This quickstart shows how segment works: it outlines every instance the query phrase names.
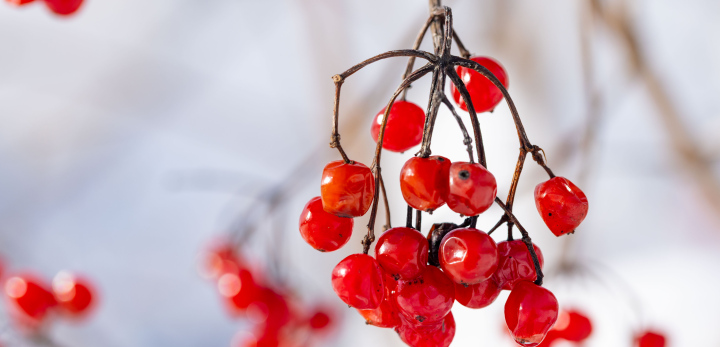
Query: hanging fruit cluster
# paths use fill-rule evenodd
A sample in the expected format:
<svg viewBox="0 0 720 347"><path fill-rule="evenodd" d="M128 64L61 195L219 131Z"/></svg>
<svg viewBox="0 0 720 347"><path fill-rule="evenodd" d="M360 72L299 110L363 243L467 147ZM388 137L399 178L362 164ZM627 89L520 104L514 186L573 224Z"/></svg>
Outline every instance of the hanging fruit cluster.
<svg viewBox="0 0 720 347"><path fill-rule="evenodd" d="M204 276L214 280L217 285L217 289L230 315L234 317L245 317L255 324L251 333L245 334L236 347L307 347L328 334L333 327L332 314L322 306L304 310L295 299L272 285L262 276L263 272L253 269L235 250L235 246L227 242L217 242L204 253L202 261L202 271Z"/></svg>
<svg viewBox="0 0 720 347"><path fill-rule="evenodd" d="M511 211L518 182L527 153L545 170L551 179L536 186L535 197L538 210L550 230L557 236L572 233L587 215L588 203L584 193L567 179L555 176L545 163L543 150L529 141L512 100L507 91L507 74L500 64L489 57L471 57L453 30L451 9L439 6L439 0L431 0L432 10L412 49L387 52L369 59L334 77L336 87L331 146L339 151L342 159L325 165L321 180L321 195L310 200L301 213L300 232L305 241L317 250L326 252L338 250L349 241L353 227L353 219L371 211L368 232L363 241L363 253L350 255L337 264L332 273L332 287L343 302L359 311L369 324L396 330L402 340L410 346L449 346L455 334L455 324L451 309L455 301L470 308L482 308L491 304L503 289L511 291L505 306L505 321L516 342L524 346L538 346L553 326L558 316L558 303L554 295L542 286L542 255ZM385 109L376 116L370 132L377 143L374 160L370 167L349 158L341 146L338 128L340 90L345 79L371 63L391 57L410 57L402 82ZM506 202L497 198L497 181L487 166L477 112L492 111L503 98L507 101L516 125L521 148L520 155ZM380 163L382 149L402 152L421 144L420 151L406 162L400 173L400 188L408 206L406 227L390 228L389 210ZM441 103L449 109L460 126L470 161L453 163L443 156L431 156L430 147L435 122ZM453 211L466 218L462 224L442 223L433 225L427 236L421 234L421 213L429 213L446 204ZM420 107L406 100L406 90L414 81L432 72L431 91L426 115ZM477 216L487 210L495 202L506 212L488 234L476 228ZM462 120L444 93L446 79L450 79L454 102L470 115L479 163L474 160L472 141ZM382 193L386 212L386 230L377 240L374 257L368 254L375 237L374 232L380 193ZM496 244L489 234L506 222L508 226L508 240ZM418 49L427 31L432 28L435 53L424 52ZM428 64L412 72L415 58L425 59ZM451 55L452 42L457 44L462 57ZM515 241L511 233L516 225L523 238Z"/></svg>
<svg viewBox="0 0 720 347"><path fill-rule="evenodd" d="M45 3L52 12L58 15L65 16L71 15L77 12L80 8L83 3L83 0L44 0ZM12 4L17 6L21 6L26 5L37 0L5 0Z"/></svg>

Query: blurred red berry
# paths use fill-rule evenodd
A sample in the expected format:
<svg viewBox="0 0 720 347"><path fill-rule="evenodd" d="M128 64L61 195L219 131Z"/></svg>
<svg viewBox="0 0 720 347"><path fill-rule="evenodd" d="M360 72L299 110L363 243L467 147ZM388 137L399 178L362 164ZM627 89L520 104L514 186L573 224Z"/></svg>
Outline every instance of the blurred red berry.
<svg viewBox="0 0 720 347"><path fill-rule="evenodd" d="M581 342L588 338L592 332L592 324L589 318L581 313L573 310L564 311L564 310L559 313L557 321L552 329L559 337L572 342Z"/></svg>
<svg viewBox="0 0 720 347"><path fill-rule="evenodd" d="M637 335L635 339L635 345L638 347L666 347L666 337L662 333L655 331L644 331Z"/></svg>
<svg viewBox="0 0 720 347"><path fill-rule="evenodd" d="M223 274L218 280L217 284L219 292L224 299L226 306L232 315L238 315L244 313L250 305L260 299L261 291L255 281L253 274L247 269L241 268L234 272Z"/></svg>
<svg viewBox="0 0 720 347"><path fill-rule="evenodd" d="M10 276L5 282L5 294L11 305L12 312L15 318L22 324L32 327L37 326L42 320L46 318L51 309L57 306L57 302L45 283L33 276L28 274Z"/></svg>
<svg viewBox="0 0 720 347"><path fill-rule="evenodd" d="M236 273L242 266L242 262L235 250L235 246L226 240L216 240L209 245L206 250L202 252L200 259L201 263L200 268L201 275L209 279L217 279L227 273Z"/></svg>
<svg viewBox="0 0 720 347"><path fill-rule="evenodd" d="M356 217L364 215L371 206L375 192L375 179L370 169L366 166L358 162L345 163L343 160L334 161L326 165L323 171L321 182L321 197L324 210L337 216L342 217Z"/></svg>
<svg viewBox="0 0 720 347"><path fill-rule="evenodd" d="M57 14L62 15L70 15L78 11L82 4L84 0L45 0L46 4L51 10Z"/></svg>
<svg viewBox="0 0 720 347"><path fill-rule="evenodd" d="M83 316L89 312L95 300L92 287L88 281L67 272L60 272L54 278L52 284L52 289L56 300L64 312L72 316Z"/></svg>
<svg viewBox="0 0 720 347"><path fill-rule="evenodd" d="M421 143L423 130L425 121L425 114L422 108L413 103L405 101L396 101L393 105L388 115L383 141L383 148L390 151L397 152L403 152ZM377 114L371 127L371 135L374 141L377 142L385 110L385 108Z"/></svg>
<svg viewBox="0 0 720 347"><path fill-rule="evenodd" d="M337 250L346 244L352 235L353 225L353 219L349 218L339 217L324 210L321 197L315 197L309 201L303 210L300 217L299 226L300 233L304 240L315 249L324 252L329 252Z"/></svg>

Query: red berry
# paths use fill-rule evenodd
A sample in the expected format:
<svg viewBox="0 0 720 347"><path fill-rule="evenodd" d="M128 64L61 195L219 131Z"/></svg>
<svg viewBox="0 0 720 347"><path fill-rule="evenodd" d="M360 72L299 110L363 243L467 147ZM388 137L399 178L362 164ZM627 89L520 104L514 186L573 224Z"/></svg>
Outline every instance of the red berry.
<svg viewBox="0 0 720 347"><path fill-rule="evenodd" d="M448 278L441 270L433 266L428 266L424 272L418 277L412 280L398 282L397 297L397 303L401 313L413 324L428 324L439 321L449 313L455 299L455 287L453 281Z"/></svg>
<svg viewBox="0 0 720 347"><path fill-rule="evenodd" d="M398 279L409 280L418 276L427 266L429 246L427 239L418 231L414 229L405 227L397 227L386 231L381 235L376 244L375 251L377 260L384 270Z"/></svg>
<svg viewBox="0 0 720 347"><path fill-rule="evenodd" d="M383 300L385 291L383 282L383 275L380 267L376 260L370 256L365 254L352 254L337 264L332 273L332 285L334 290L341 300L350 306L359 309L374 309L378 307Z"/></svg>
<svg viewBox="0 0 720 347"><path fill-rule="evenodd" d="M45 284L34 276L25 274L27 275L19 275L8 278L5 283L5 293L11 304L12 312L19 322L27 325L31 327L37 326L57 304L56 300Z"/></svg>
<svg viewBox="0 0 720 347"><path fill-rule="evenodd" d="M79 9L83 2L83 0L45 0L47 5L51 10L57 14L62 15L69 15L75 13Z"/></svg>
<svg viewBox="0 0 720 347"><path fill-rule="evenodd" d="M654 331L644 331L636 336L635 343L637 347L666 347L666 337L661 333Z"/></svg>
<svg viewBox="0 0 720 347"><path fill-rule="evenodd" d="M455 289L456 291L456 298L457 302L469 308L478 309L486 307L493 303L497 298L502 290L498 285L493 277L492 277L484 281L473 285L466 286L456 283Z"/></svg>
<svg viewBox="0 0 720 347"><path fill-rule="evenodd" d="M497 194L497 185L494 175L491 173L480 164L474 164L463 162L455 162L450 166L449 180L449 192L447 200L448 207L455 212L459 213L466 216L475 216L487 210L492 204Z"/></svg>
<svg viewBox="0 0 720 347"><path fill-rule="evenodd" d="M540 343L556 321L558 316L558 303L556 298L550 291L531 282L525 281L521 281L515 285L506 302L504 310L506 324L516 342L522 345L531 347L536 346Z"/></svg>
<svg viewBox="0 0 720 347"><path fill-rule="evenodd" d="M582 314L576 311L561 311L558 317L557 321L552 330L560 337L571 342L580 342L588 338L592 332L592 324L589 318Z"/></svg>
<svg viewBox="0 0 720 347"><path fill-rule="evenodd" d="M441 267L447 276L457 283L469 285L479 283L489 278L496 271L498 264L498 254L497 245L491 237L482 231L472 228L459 228L451 231L444 237L440 245L439 254L439 260Z"/></svg>
<svg viewBox="0 0 720 347"><path fill-rule="evenodd" d="M515 240L513 241L504 241L497 244L498 250L498 267L493 277L501 288L505 290L511 290L515 284L520 281L536 281L537 275L532 257L525 243L521 240ZM544 259L542 253L537 245L533 244L541 269L544 267Z"/></svg>
<svg viewBox="0 0 720 347"><path fill-rule="evenodd" d="M345 163L343 160L330 162L324 167L321 183L321 195L323 207L325 211L340 217L356 217L364 215L369 208L373 200L375 191L375 179L370 169L366 166L358 162Z"/></svg>
<svg viewBox="0 0 720 347"><path fill-rule="evenodd" d="M402 341L412 347L446 347L450 346L455 334L456 327L453 315L449 312L442 321L429 325L414 325L410 322L405 322L396 329Z"/></svg>
<svg viewBox="0 0 720 347"><path fill-rule="evenodd" d="M201 261L200 268L202 276L211 279L216 279L226 273L236 273L241 267L242 262L236 252L234 246L226 240L215 240L201 256Z"/></svg>
<svg viewBox="0 0 720 347"><path fill-rule="evenodd" d="M427 158L413 157L406 162L401 170L400 184L402 193L405 200L410 206L418 210L431 212L446 203L449 191L449 171L451 164L449 159L439 156L432 156Z"/></svg>
<svg viewBox="0 0 720 347"><path fill-rule="evenodd" d="M300 233L304 240L314 248L322 252L329 252L337 250L346 244L352 235L353 223L353 219L349 218L339 217L333 214L326 212L323 208L321 197L315 197L309 201L303 210L300 217L299 226Z"/></svg>
<svg viewBox="0 0 720 347"><path fill-rule="evenodd" d="M277 336L279 331L291 321L291 315L289 305L284 296L273 290L268 288L259 288L256 297L257 299L248 306L247 311L248 317L257 324L259 328L262 328L263 336L267 335L272 336Z"/></svg>
<svg viewBox="0 0 720 347"><path fill-rule="evenodd" d="M475 111L479 113L493 110L503 98L503 94L491 81L474 70L464 67L457 67L456 71L466 86ZM470 59L483 66L496 76L503 86L508 87L508 80L506 71L498 62L491 58L487 57L473 57ZM451 84L451 91L455 101L461 109L467 111L468 108L454 84Z"/></svg>
<svg viewBox="0 0 720 347"><path fill-rule="evenodd" d="M367 324L385 328L392 328L397 327L400 323L400 319L397 304L396 293L398 282L391 276L385 272L383 273L385 292L383 300L378 308L372 309L358 310L361 315L365 318Z"/></svg>
<svg viewBox="0 0 720 347"><path fill-rule="evenodd" d="M87 313L91 307L94 295L91 285L85 280L66 272L60 272L54 277L52 284L52 289L56 300L64 311L73 316L81 316Z"/></svg>
<svg viewBox="0 0 720 347"><path fill-rule="evenodd" d="M545 223L548 227L557 237L574 231L586 217L588 210L588 201L584 193L570 181L563 177L555 177L547 181L539 184L535 187L535 200L536 206Z"/></svg>
<svg viewBox="0 0 720 347"><path fill-rule="evenodd" d="M383 141L383 148L390 151L397 152L403 152L421 143L425 120L425 113L420 107L413 103L405 101L396 101L393 105L388 116ZM382 109L377 115L371 127L371 135L374 141L377 143L385 109Z"/></svg>
<svg viewBox="0 0 720 347"><path fill-rule="evenodd" d="M316 309L310 317L308 321L309 327L315 331L325 331L332 326L332 319L329 311L322 309Z"/></svg>
<svg viewBox="0 0 720 347"><path fill-rule="evenodd" d="M550 347L554 345L556 341L561 340L563 340L562 339L557 332L553 329L551 329L541 343L536 346L539 347Z"/></svg>
<svg viewBox="0 0 720 347"><path fill-rule="evenodd" d="M217 286L219 292L224 299L231 314L237 315L245 312L250 305L259 299L260 289L256 283L252 273L246 269L242 268L234 272L223 274L218 280Z"/></svg>

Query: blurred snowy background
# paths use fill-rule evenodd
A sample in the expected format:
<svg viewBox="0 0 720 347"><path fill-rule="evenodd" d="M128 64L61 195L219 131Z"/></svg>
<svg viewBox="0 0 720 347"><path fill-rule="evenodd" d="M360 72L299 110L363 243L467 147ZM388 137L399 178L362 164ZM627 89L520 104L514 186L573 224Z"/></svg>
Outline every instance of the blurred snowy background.
<svg viewBox="0 0 720 347"><path fill-rule="evenodd" d="M285 223L282 242L261 230L247 250L259 258L271 250L280 254L290 283L307 302L328 301L345 314L340 329L326 346L402 346L394 332L366 326L360 316L336 299L329 282L331 268L347 254L358 251L366 219L357 220L354 237L344 249L327 255L316 252L301 240L295 223L305 202L319 193L319 177L325 162L339 158L328 146L334 87L330 77L371 56L390 49L408 48L427 15L427 1L293 0L261 1L225 0L89 0L74 18L57 18L39 4L18 8L0 3L0 252L10 272L31 268L48 277L65 268L94 278L103 302L85 324L57 323L49 334L63 346L226 346L245 325L226 316L214 286L197 276L197 252L248 208L263 208L253 196L298 174L296 167L309 159L315 169L302 177L269 223ZM590 214L572 241L553 237L533 207L532 190L546 176L529 160L519 188L516 212L546 256L547 287L556 293L562 306L582 309L596 322L594 335L584 346L629 346L634 330L647 326L667 332L671 346L718 345L720 320L720 103L720 2L708 0L671 0L602 1L602 10L593 12L588 1L556 0L445 0L454 9L456 29L471 52L496 58L507 68L512 93L531 140L545 149L552 169L583 187L590 201ZM369 135L370 122L399 82L405 61L399 58L375 64L344 83L340 125L345 147L351 157L369 165L374 144ZM481 115L489 163L505 196L519 146L507 108L502 102L494 113ZM506 292L488 309L473 311L457 305L453 308L458 328L453 346L513 346L503 332L502 308ZM461 137L452 118L442 110L432 151L455 160L464 159ZM403 225L405 207L394 176L411 153L382 156L395 225ZM562 257L571 263L593 264L602 280L581 274L557 276ZM410 91L409 99L421 105L427 103L428 77ZM22 345L3 313L0 339L11 345ZM480 218L479 228L488 230L501 215L495 207ZM422 223L460 220L444 207ZM629 307L643 307L639 317Z"/></svg>

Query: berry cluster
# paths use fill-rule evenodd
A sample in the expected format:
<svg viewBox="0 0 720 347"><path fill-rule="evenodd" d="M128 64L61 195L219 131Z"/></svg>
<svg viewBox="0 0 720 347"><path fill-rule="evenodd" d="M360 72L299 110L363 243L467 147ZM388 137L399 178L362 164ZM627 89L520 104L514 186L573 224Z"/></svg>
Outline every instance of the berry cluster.
<svg viewBox="0 0 720 347"><path fill-rule="evenodd" d="M83 3L83 0L44 0L45 3L51 11L58 15L65 16L71 15L77 12ZM20 6L25 5L33 2L36 0L5 0L13 5Z"/></svg>
<svg viewBox="0 0 720 347"><path fill-rule="evenodd" d="M505 318L508 329L518 344L526 346L539 346L558 317L558 302L551 292L542 287L542 255L512 212L512 204L525 157L529 154L551 177L536 187L535 199L538 210L550 230L558 236L574 232L587 214L588 204L585 195L570 180L555 176L545 163L543 151L528 140L512 100L507 92L507 72L492 58L470 56L453 31L451 9L435 7L412 50L392 51L373 57L334 77L336 94L331 147L338 149L343 159L326 164L321 177L321 195L310 200L300 216L300 233L306 242L319 251L334 251L346 244L351 236L354 218L371 211L363 253L350 255L337 264L332 273L332 286L342 301L359 311L369 324L396 330L402 340L410 346L449 346L455 333L455 324L451 309L455 301L471 308L482 308L491 304L503 289L511 291L505 306ZM384 110L376 116L370 132L377 145L374 161L370 167L349 159L339 143L338 122L340 89L345 79L370 63L394 56L410 57L404 80ZM515 120L521 145L521 154L507 201L503 203L497 196L497 181L487 166L477 112L492 111L504 97L507 101ZM406 162L400 172L400 188L408 209L406 227L390 228L389 210L380 164L382 149L402 152L421 144L420 151ZM429 155L434 124L440 103L446 105L460 126L470 161L453 163L446 157ZM427 114L418 106L405 100L405 92L411 83L433 71L432 89ZM450 223L435 224L426 236L421 233L421 216L423 212L431 213L445 204L466 219L461 225ZM444 94L445 78L450 78L452 94L458 107L469 112L472 123L479 163L474 162L472 143L462 120ZM506 212L488 234L476 228L477 216L487 210L495 202ZM375 237L374 230L380 191L384 198L387 219L386 230L377 240L374 257L368 254ZM422 38L432 25L435 40L435 54L418 50ZM508 223L508 240L497 243L488 235L503 223ZM424 58L428 64L412 73L414 58ZM456 42L465 59L450 54L451 42ZM522 235L522 240L513 240L512 227L517 226ZM416 215L414 227L412 221L414 211Z"/></svg>
<svg viewBox="0 0 720 347"><path fill-rule="evenodd" d="M65 271L61 271L53 279L50 286L42 278L31 273L23 272L4 277L4 293L9 306L9 312L14 321L22 328L31 331L37 331L53 317L60 317L72 319L78 319L86 317L97 301L95 291L87 279Z"/></svg>
<svg viewBox="0 0 720 347"><path fill-rule="evenodd" d="M278 288L273 288L267 280L261 277L264 272L253 269L236 251L232 244L225 242L218 242L209 248L202 258L202 271L204 276L216 281L218 290L225 306L232 317L245 317L255 323L252 333L244 334L236 347L290 347L311 346L314 341L325 336L331 329L333 324L330 311L322 307L316 307L310 310L302 310L294 298Z"/></svg>

